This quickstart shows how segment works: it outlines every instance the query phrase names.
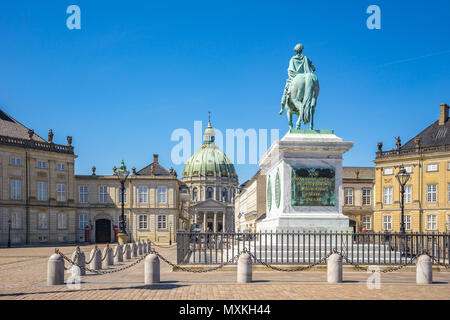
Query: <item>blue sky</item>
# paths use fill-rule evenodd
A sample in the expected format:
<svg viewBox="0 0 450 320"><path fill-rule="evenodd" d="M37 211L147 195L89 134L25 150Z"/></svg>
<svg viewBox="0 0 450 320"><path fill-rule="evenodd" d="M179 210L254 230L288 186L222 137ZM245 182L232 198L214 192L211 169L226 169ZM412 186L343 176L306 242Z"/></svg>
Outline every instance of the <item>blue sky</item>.
<svg viewBox="0 0 450 320"><path fill-rule="evenodd" d="M355 142L354 148L344 155L344 166L372 166L378 140L384 142L385 149L392 149L399 134L404 143L437 119L441 102L450 103L450 28L449 21L450 3L446 1L220 1L155 2L151 1L25 1L18 0L0 2L0 107L45 138L49 129L53 128L56 143L66 144L66 135L72 135L77 156L76 173L89 175L91 166L96 165L98 174L110 174L123 158L129 167L142 168L152 161L154 153L160 153L160 162L168 169L171 165L181 174L183 165L174 166L169 156L176 143L169 140L174 129L185 128L192 132L195 120L207 121L208 111L212 112L213 125L224 132L228 128L278 128L282 136L287 130L286 117L278 115L280 98L287 76L287 68L295 43L302 42L305 46L304 52L314 63L321 86L316 115L316 128L321 129L334 129L336 134L346 140ZM82 30L68 30L66 26L66 8L74 3L81 8ZM381 9L381 30L369 30L366 26L366 7L376 3ZM241 183L257 171L257 165L236 165Z"/></svg>

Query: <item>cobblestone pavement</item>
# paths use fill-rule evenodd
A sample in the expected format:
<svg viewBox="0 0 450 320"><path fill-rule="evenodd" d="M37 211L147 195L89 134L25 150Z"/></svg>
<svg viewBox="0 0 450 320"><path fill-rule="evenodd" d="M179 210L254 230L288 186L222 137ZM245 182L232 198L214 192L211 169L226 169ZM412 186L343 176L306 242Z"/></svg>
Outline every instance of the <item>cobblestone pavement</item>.
<svg viewBox="0 0 450 320"><path fill-rule="evenodd" d="M381 275L381 289L368 289L366 283L370 274L363 272L344 271L344 283L332 285L326 282L326 272L322 271L289 272L261 271L253 272L253 284L236 284L236 271L225 270L199 274L180 272L173 272L167 264L161 261L161 284L149 286L144 286L144 263L142 262L131 268L117 273L102 275L88 274L82 278L81 289L70 289L66 285L54 286L47 286L45 282L48 257L54 253L54 247L25 247L23 248L0 249L0 300L11 299L74 299L81 300L98 299L102 300L115 299L165 299L208 300L225 299L242 300L255 299L259 300L270 299L278 300L297 299L400 299L404 300L421 299L441 299L448 300L450 296L450 272L433 272L433 285L415 285L415 272L394 272ZM176 261L176 248L156 249L171 261ZM76 247L72 246L58 247L65 254L70 257ZM81 246L89 260L89 252L93 246ZM130 264L134 260L114 266L111 269ZM70 275L67 271L66 278ZM99 246L101 250L105 246Z"/></svg>

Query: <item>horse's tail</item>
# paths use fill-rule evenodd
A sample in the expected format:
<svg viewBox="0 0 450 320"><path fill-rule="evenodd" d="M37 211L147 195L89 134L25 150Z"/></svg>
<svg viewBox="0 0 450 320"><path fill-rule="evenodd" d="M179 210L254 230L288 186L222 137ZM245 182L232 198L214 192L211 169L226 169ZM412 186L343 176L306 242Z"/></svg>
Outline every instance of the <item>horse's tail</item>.
<svg viewBox="0 0 450 320"><path fill-rule="evenodd" d="M305 124L309 123L312 117L313 107L314 107L315 93L315 84L316 78L314 74L310 73L306 73L304 77L305 83L304 90L304 94L302 104L302 120L304 124Z"/></svg>

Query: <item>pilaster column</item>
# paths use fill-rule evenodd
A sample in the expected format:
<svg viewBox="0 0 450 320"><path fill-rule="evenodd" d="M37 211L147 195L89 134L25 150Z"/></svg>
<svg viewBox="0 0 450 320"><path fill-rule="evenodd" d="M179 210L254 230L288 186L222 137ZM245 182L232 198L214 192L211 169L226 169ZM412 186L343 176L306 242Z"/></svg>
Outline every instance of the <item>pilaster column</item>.
<svg viewBox="0 0 450 320"><path fill-rule="evenodd" d="M222 224L222 228L223 232L226 232L226 212L225 210L222 214L223 223Z"/></svg>
<svg viewBox="0 0 450 320"><path fill-rule="evenodd" d="M213 231L216 232L217 232L217 212L214 212L214 220Z"/></svg>
<svg viewBox="0 0 450 320"><path fill-rule="evenodd" d="M206 232L207 230L207 220L206 222L207 218L207 212L202 212L204 213L203 222L203 232Z"/></svg>

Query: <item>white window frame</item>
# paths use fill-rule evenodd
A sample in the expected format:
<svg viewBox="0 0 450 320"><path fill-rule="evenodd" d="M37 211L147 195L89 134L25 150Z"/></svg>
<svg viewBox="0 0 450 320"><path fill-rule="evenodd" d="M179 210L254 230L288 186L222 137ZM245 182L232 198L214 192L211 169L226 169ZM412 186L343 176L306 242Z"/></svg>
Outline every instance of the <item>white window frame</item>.
<svg viewBox="0 0 450 320"><path fill-rule="evenodd" d="M11 215L11 228L14 229L22 229L22 216L21 212L12 212Z"/></svg>
<svg viewBox="0 0 450 320"><path fill-rule="evenodd" d="M393 187L384 187L383 192L383 203L389 205L393 203ZM388 191L390 192L387 192Z"/></svg>
<svg viewBox="0 0 450 320"><path fill-rule="evenodd" d="M438 228L438 216L435 214L428 214L426 217L426 227L427 231L436 231Z"/></svg>
<svg viewBox="0 0 450 320"><path fill-rule="evenodd" d="M108 197L109 195L108 190L108 186L99 186L99 203L108 203Z"/></svg>
<svg viewBox="0 0 450 320"><path fill-rule="evenodd" d="M437 184L427 184L427 203L437 203L438 192L437 188L438 188Z"/></svg>
<svg viewBox="0 0 450 320"><path fill-rule="evenodd" d="M42 161L38 160L37 163L37 168L42 169L47 169L48 166L46 161Z"/></svg>
<svg viewBox="0 0 450 320"><path fill-rule="evenodd" d="M393 175L393 167L386 167L388 168L384 168L383 171L383 175Z"/></svg>
<svg viewBox="0 0 450 320"><path fill-rule="evenodd" d="M158 230L167 230L167 215L158 215L157 218L157 224Z"/></svg>
<svg viewBox="0 0 450 320"><path fill-rule="evenodd" d="M385 214L387 215L383 215L382 225L383 229L383 230L387 231L391 231L392 229L392 215L391 215Z"/></svg>
<svg viewBox="0 0 450 320"><path fill-rule="evenodd" d="M361 221L361 225L366 227L366 230L372 230L372 216L368 215L364 215L366 216L362 216Z"/></svg>
<svg viewBox="0 0 450 320"><path fill-rule="evenodd" d="M22 198L22 180L15 179L11 179L10 182L11 199L14 200L21 200Z"/></svg>
<svg viewBox="0 0 450 320"><path fill-rule="evenodd" d="M165 204L169 201L167 201L168 188L165 186L161 186L159 187L158 188L158 203L162 203Z"/></svg>
<svg viewBox="0 0 450 320"><path fill-rule="evenodd" d="M79 203L83 204L87 204L88 202L88 186L86 185L80 185L78 191L79 189Z"/></svg>
<svg viewBox="0 0 450 320"><path fill-rule="evenodd" d="M21 163L21 158L19 157L11 157L10 165L11 164L13 166L19 166L23 165Z"/></svg>
<svg viewBox="0 0 450 320"><path fill-rule="evenodd" d="M66 169L66 165L63 163L58 163L57 166L57 170L61 171L65 171Z"/></svg>
<svg viewBox="0 0 450 320"><path fill-rule="evenodd" d="M138 203L148 203L148 186L139 186L138 191Z"/></svg>
<svg viewBox="0 0 450 320"><path fill-rule="evenodd" d="M57 201L60 202L65 202L66 200L66 184L57 184Z"/></svg>
<svg viewBox="0 0 450 320"><path fill-rule="evenodd" d="M411 173L409 174L413 173L412 165L411 165L404 166L405 169L407 173Z"/></svg>
<svg viewBox="0 0 450 320"><path fill-rule="evenodd" d="M370 206L372 202L372 189L368 188L363 188L362 191L362 205L365 206Z"/></svg>
<svg viewBox="0 0 450 320"><path fill-rule="evenodd" d="M435 172L439 171L439 167L437 163L430 163L432 164L427 164L427 170L425 171L430 172Z"/></svg>
<svg viewBox="0 0 450 320"><path fill-rule="evenodd" d="M404 219L405 229L407 231L411 231L412 229L412 216L410 215L404 215Z"/></svg>
<svg viewBox="0 0 450 320"><path fill-rule="evenodd" d="M67 214L65 213L58 213L57 218L57 225L58 229L67 229Z"/></svg>
<svg viewBox="0 0 450 320"><path fill-rule="evenodd" d="M39 181L41 182L37 182L38 196L38 200L41 201L47 201L47 183L45 182Z"/></svg>
<svg viewBox="0 0 450 320"><path fill-rule="evenodd" d="M448 183L447 193L448 193L447 197L447 201L450 202L450 183Z"/></svg>
<svg viewBox="0 0 450 320"><path fill-rule="evenodd" d="M354 192L353 188L344 188L344 205L350 205L350 206L354 204L353 199Z"/></svg>
<svg viewBox="0 0 450 320"><path fill-rule="evenodd" d="M87 213L81 213L83 214L79 214L78 227L80 230L84 230L86 225L89 225L89 218Z"/></svg>
<svg viewBox="0 0 450 320"><path fill-rule="evenodd" d="M42 213L42 212L38 214L38 228L42 230L44 230L48 229L49 222L48 219L48 213Z"/></svg>
<svg viewBox="0 0 450 320"><path fill-rule="evenodd" d="M146 215L139 215L138 219L139 229L148 229L148 216Z"/></svg>
<svg viewBox="0 0 450 320"><path fill-rule="evenodd" d="M405 188L404 198L404 202L405 204L409 204L412 203L412 185L406 185Z"/></svg>

